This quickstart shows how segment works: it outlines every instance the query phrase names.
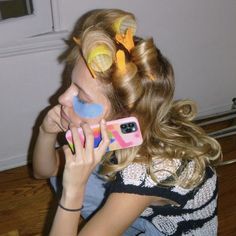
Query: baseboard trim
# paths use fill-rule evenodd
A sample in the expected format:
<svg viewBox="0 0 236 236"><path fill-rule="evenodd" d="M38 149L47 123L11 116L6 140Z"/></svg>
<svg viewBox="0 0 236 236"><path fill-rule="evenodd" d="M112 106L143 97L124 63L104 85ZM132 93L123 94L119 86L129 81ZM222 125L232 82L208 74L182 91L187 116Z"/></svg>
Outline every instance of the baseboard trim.
<svg viewBox="0 0 236 236"><path fill-rule="evenodd" d="M26 165L28 163L27 158L28 158L27 156L29 155L25 154L22 154L24 155L20 155L6 158L2 160L0 160L0 171L2 171L18 167Z"/></svg>

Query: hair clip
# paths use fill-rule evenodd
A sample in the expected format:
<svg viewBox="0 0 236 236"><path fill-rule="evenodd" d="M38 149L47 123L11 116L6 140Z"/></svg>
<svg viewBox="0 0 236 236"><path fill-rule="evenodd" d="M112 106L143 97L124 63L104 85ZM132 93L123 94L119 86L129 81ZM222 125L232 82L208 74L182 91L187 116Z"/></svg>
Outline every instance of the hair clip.
<svg viewBox="0 0 236 236"><path fill-rule="evenodd" d="M126 70L125 58L125 54L123 50L118 50L116 53L116 62L118 70L122 73L124 73Z"/></svg>
<svg viewBox="0 0 236 236"><path fill-rule="evenodd" d="M133 33L131 28L128 28L125 34L124 35L120 34L116 34L115 38L117 42L123 45L128 51L129 53L133 47L134 49Z"/></svg>
<svg viewBox="0 0 236 236"><path fill-rule="evenodd" d="M149 79L153 81L155 80L155 78L152 73L149 73L148 76Z"/></svg>
<svg viewBox="0 0 236 236"><path fill-rule="evenodd" d="M76 38L74 35L73 40L77 45L81 46L81 43L80 38Z"/></svg>

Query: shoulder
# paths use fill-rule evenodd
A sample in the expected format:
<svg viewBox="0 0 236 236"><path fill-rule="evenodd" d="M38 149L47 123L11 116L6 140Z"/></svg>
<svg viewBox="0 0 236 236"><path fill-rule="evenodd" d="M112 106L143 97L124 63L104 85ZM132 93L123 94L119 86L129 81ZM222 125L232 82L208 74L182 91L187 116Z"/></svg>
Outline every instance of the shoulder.
<svg viewBox="0 0 236 236"><path fill-rule="evenodd" d="M177 172L181 165L181 161L177 159L170 160L158 159L153 161L151 166L146 165L148 164L140 163L132 163L118 173L117 177L120 182L121 180L124 185L131 185L147 187L153 187L157 185L159 183L167 179ZM150 172L150 168L154 174L152 178Z"/></svg>
<svg viewBox="0 0 236 236"><path fill-rule="evenodd" d="M159 160L154 160L151 167L143 163L132 163L117 173L115 181L112 182L111 187L111 192L130 193L134 193L144 195L149 195L167 198L173 197L182 199L185 195L186 199L189 195L196 188L184 188L177 184L163 185L166 179L167 182L172 179L175 174L179 175L179 178L182 178L187 181L187 179L191 178L194 174L195 165L193 161L191 161L183 168L181 160L175 159L171 160L157 159ZM215 176L211 169L207 168L206 171L204 181L209 178L215 181ZM150 168L152 168L152 176L150 173ZM201 185L197 187L198 190L201 186Z"/></svg>
<svg viewBox="0 0 236 236"><path fill-rule="evenodd" d="M142 163L132 163L116 174L116 179L111 184L110 193L114 192L119 193L131 193L141 195L146 195L160 197L168 198L171 188L172 187L163 187L160 183L164 180L168 179L179 167L180 163L173 161L172 165L171 161L167 161L159 160L159 162L153 163L153 166L151 167L146 164ZM150 168L152 168L152 171L155 173L154 176L150 174Z"/></svg>

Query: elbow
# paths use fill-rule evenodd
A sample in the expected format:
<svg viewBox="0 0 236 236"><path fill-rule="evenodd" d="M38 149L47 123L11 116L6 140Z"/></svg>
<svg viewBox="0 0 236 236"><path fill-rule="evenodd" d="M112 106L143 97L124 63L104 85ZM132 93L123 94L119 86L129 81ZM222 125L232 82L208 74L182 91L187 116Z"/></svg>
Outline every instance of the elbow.
<svg viewBox="0 0 236 236"><path fill-rule="evenodd" d="M57 175L57 172L51 169L41 168L40 168L36 165L33 164L32 169L33 169L33 173L32 174L35 179L48 179L53 176Z"/></svg>
<svg viewBox="0 0 236 236"><path fill-rule="evenodd" d="M47 178L37 173L33 172L33 177L38 180L42 179L46 179Z"/></svg>
<svg viewBox="0 0 236 236"><path fill-rule="evenodd" d="M33 177L38 180L40 180L49 178L50 177L39 174L35 172L33 172Z"/></svg>
<svg viewBox="0 0 236 236"><path fill-rule="evenodd" d="M41 173L37 172L39 171L33 170L33 177L38 180L47 179L51 177L52 176L54 175L51 174L45 173Z"/></svg>
<svg viewBox="0 0 236 236"><path fill-rule="evenodd" d="M46 178L42 175L41 171L37 170L39 169L35 167L34 163L33 162L32 171L32 175L34 179L44 179Z"/></svg>

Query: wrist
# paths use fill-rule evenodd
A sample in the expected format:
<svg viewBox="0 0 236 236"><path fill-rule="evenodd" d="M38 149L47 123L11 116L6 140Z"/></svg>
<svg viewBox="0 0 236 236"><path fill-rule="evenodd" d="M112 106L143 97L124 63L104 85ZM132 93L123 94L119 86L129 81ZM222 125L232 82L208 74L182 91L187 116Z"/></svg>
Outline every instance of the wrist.
<svg viewBox="0 0 236 236"><path fill-rule="evenodd" d="M63 206L60 202L58 202L58 206L62 209L68 212L80 212L83 208L84 206L83 205L79 208L67 208Z"/></svg>
<svg viewBox="0 0 236 236"><path fill-rule="evenodd" d="M82 191L79 192L81 193L71 194L73 193L68 193L63 190L62 195L60 200L60 204L64 206L66 208L73 209L77 209L82 207L83 203L84 196L84 192Z"/></svg>

